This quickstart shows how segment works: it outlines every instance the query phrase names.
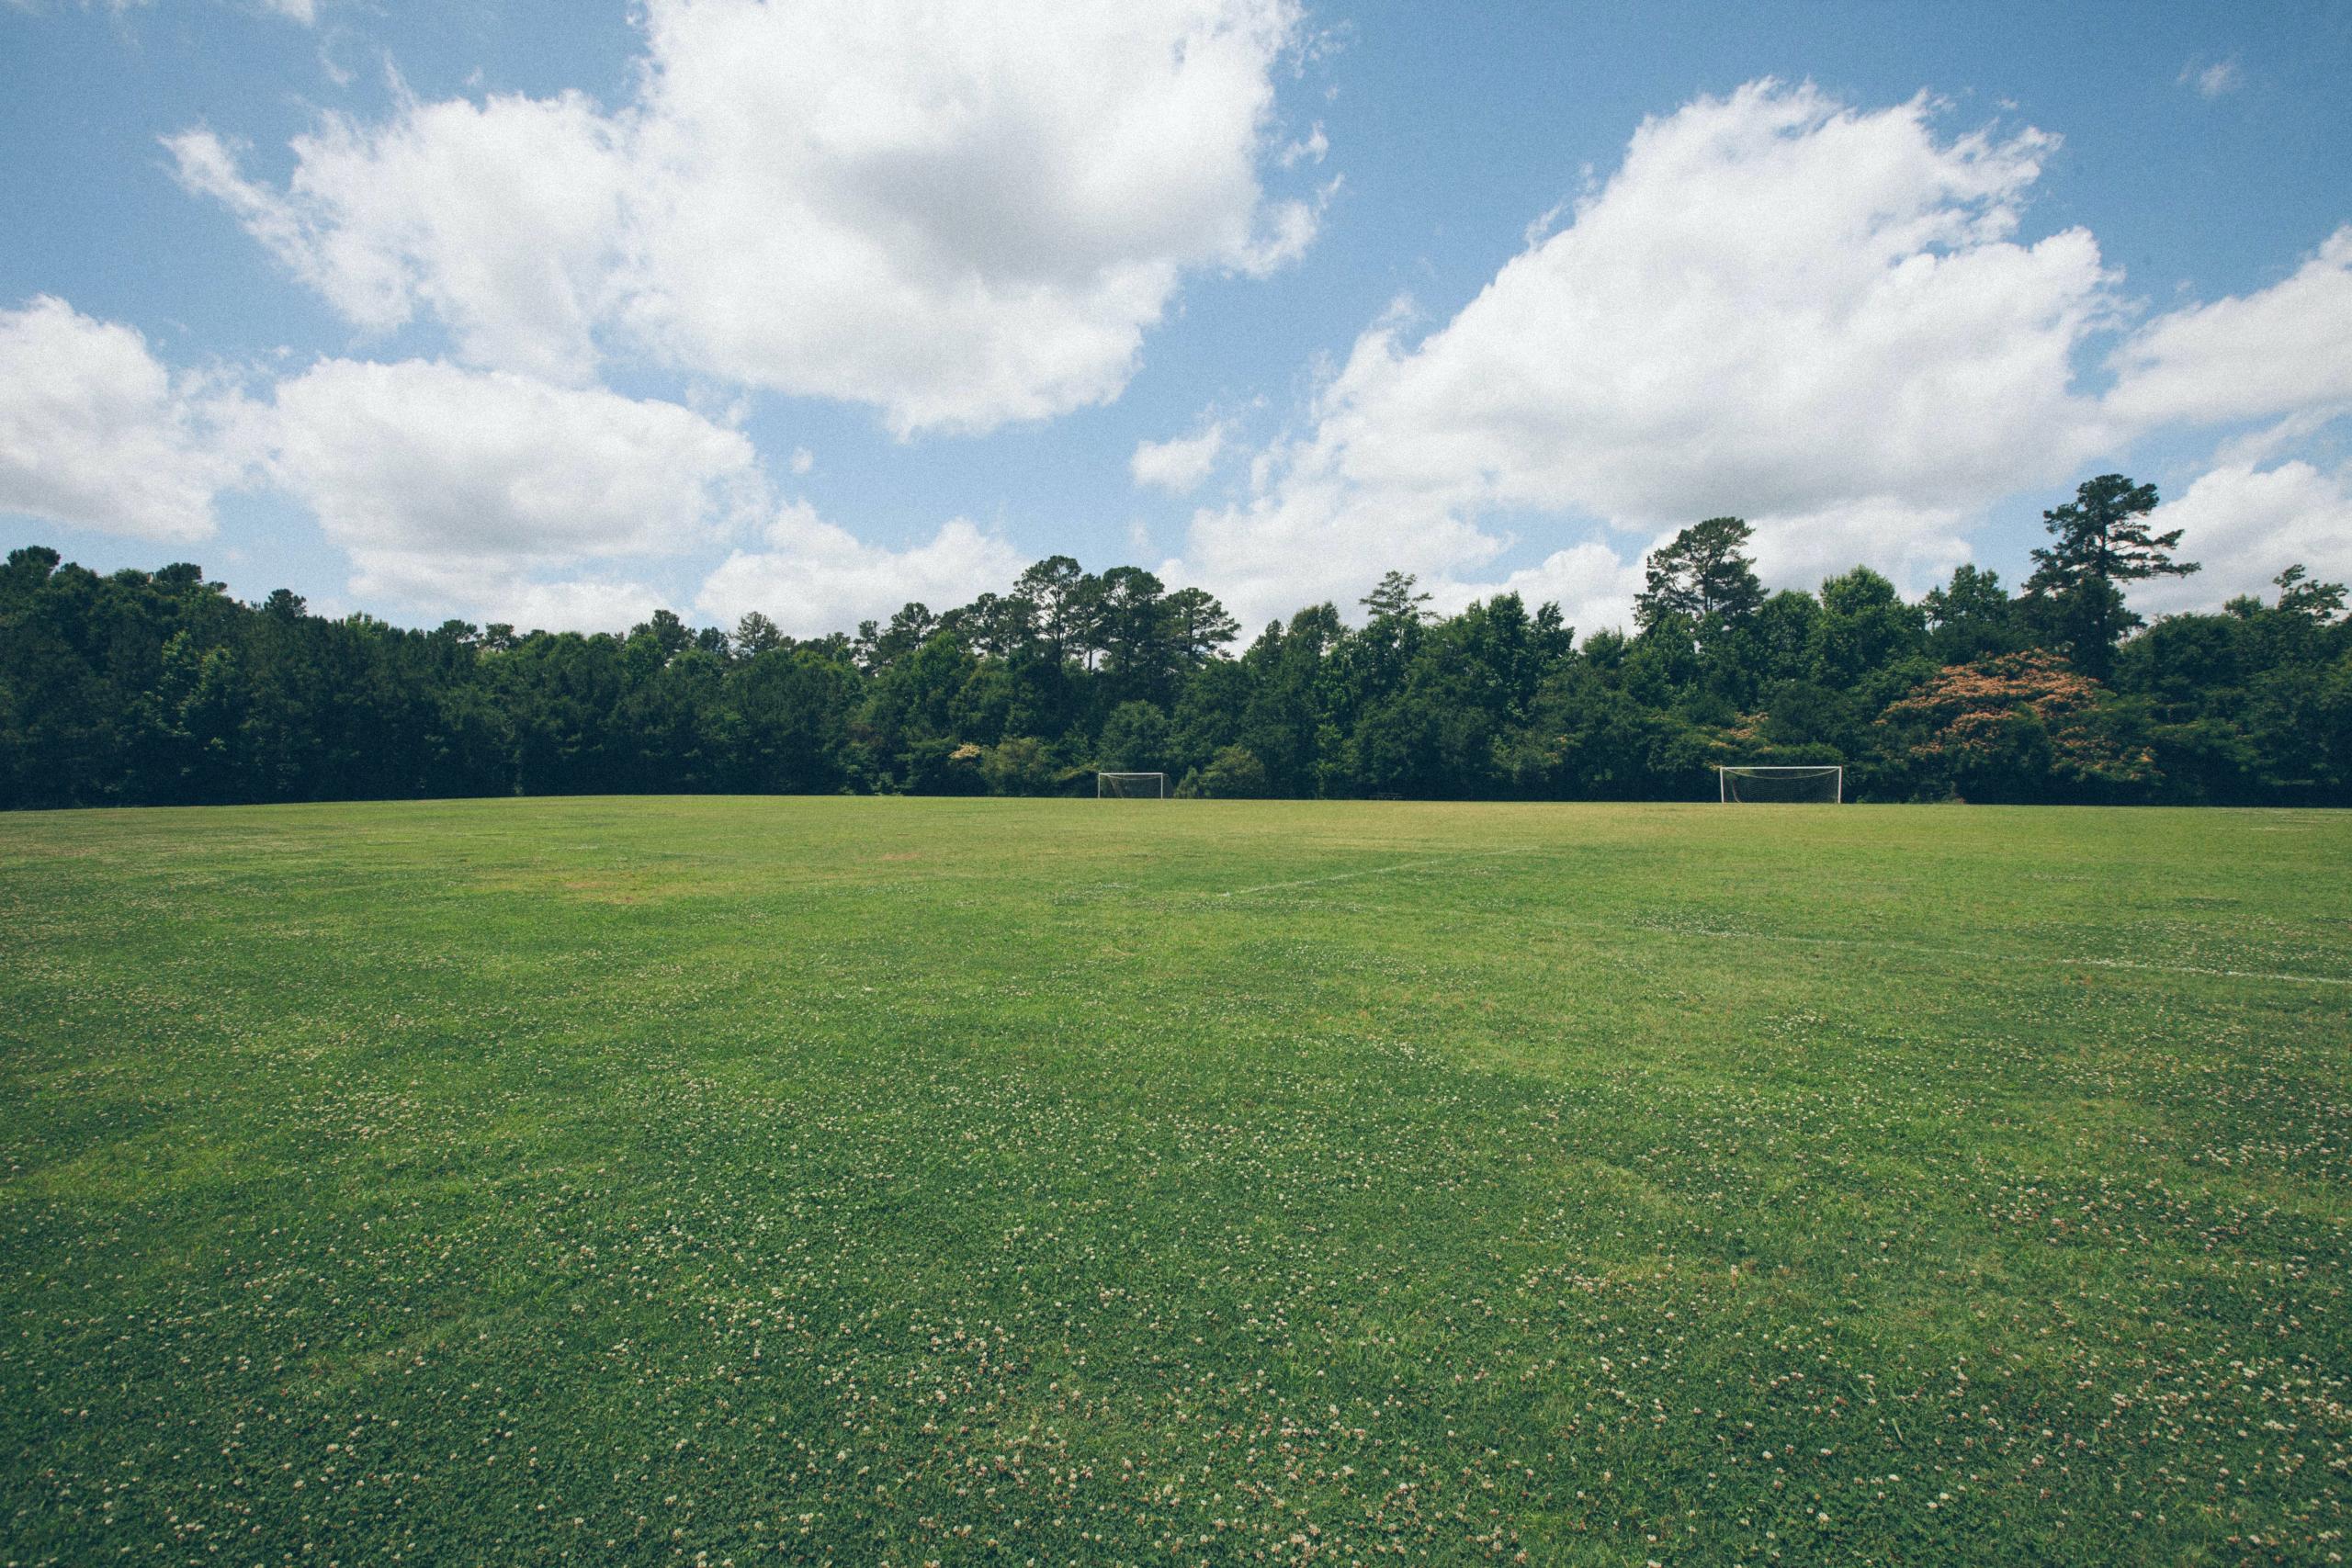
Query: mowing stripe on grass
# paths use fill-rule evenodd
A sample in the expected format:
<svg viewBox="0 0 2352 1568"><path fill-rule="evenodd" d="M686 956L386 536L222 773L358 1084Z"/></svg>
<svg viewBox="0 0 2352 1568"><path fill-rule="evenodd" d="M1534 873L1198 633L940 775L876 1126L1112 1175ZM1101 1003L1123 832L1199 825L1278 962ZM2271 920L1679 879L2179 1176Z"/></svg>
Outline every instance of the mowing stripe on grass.
<svg viewBox="0 0 2352 1568"><path fill-rule="evenodd" d="M1521 848L1472 852L1383 866L1265 884L1228 890L1216 895L1222 898L1391 874L1459 863L1465 860L1526 853Z"/></svg>
<svg viewBox="0 0 2352 1568"><path fill-rule="evenodd" d="M1926 953L2003 963L2029 963L2054 966L2083 966L2159 973L2240 978L2332 987L2352 987L2352 978L2278 972L2254 971L2095 957L2012 953L1893 939L1852 939L1730 931L1696 927L1645 927L1661 934L1755 941L1789 944L1904 949Z"/></svg>
<svg viewBox="0 0 2352 1568"><path fill-rule="evenodd" d="M2154 973L2248 979L2334 987L2352 987L2352 977L2165 964L2105 957L2017 953L1897 939L1867 939L1799 935L1694 926L1637 925L1652 934L1774 942L1784 944L1905 950L1921 953L1998 963L2023 963L2062 967L2080 966ZM1385 874L1496 855L1528 852L1513 850L1480 852L1250 887L1216 895L1221 897ZM1552 919L1542 922L1555 929L1573 929L1604 934L1623 934L1626 924ZM1536 917L1488 913L1487 918L1529 919ZM1382 905L1385 913L1407 912Z"/></svg>
<svg viewBox="0 0 2352 1568"><path fill-rule="evenodd" d="M2254 979L2333 987L2352 987L2352 979L2339 977L2182 965L2155 964L2120 959L2075 958L2072 959L2041 959L2037 962L2120 969Z"/></svg>

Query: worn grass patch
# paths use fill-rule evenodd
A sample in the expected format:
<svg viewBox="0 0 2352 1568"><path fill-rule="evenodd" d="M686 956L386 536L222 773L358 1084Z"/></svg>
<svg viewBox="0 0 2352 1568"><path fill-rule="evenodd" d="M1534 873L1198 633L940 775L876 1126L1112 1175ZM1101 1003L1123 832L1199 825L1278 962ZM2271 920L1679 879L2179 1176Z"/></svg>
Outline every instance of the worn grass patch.
<svg viewBox="0 0 2352 1568"><path fill-rule="evenodd" d="M2352 1495L2352 820L2322 813L661 799L91 813L0 818L0 1551L8 1563L697 1562L875 1563L2335 1562Z"/></svg>

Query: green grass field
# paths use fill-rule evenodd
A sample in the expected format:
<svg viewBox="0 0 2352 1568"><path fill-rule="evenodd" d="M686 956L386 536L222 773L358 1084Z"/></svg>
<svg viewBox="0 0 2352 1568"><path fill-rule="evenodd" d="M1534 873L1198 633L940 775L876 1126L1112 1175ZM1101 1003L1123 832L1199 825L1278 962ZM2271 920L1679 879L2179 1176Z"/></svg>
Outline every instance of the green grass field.
<svg viewBox="0 0 2352 1568"><path fill-rule="evenodd" d="M660 798L99 813L0 818L0 1562L1325 1563L2332 1562L2352 1547L2352 819L2320 813Z"/></svg>

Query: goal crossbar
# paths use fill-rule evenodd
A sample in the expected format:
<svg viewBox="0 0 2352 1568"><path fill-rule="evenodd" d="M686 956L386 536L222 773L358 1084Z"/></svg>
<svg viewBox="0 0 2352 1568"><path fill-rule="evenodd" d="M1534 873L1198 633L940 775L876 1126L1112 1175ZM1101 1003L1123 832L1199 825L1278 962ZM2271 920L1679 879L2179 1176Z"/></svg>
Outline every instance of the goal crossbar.
<svg viewBox="0 0 2352 1568"><path fill-rule="evenodd" d="M1149 798L1165 799L1169 797L1167 776L1164 773L1098 772L1097 798Z"/></svg>
<svg viewBox="0 0 2352 1568"><path fill-rule="evenodd" d="M1767 800L1782 801L1811 800L1842 805L1842 766L1825 764L1718 765L1720 804L1750 804ZM1763 787L1743 792L1740 782L1753 780Z"/></svg>

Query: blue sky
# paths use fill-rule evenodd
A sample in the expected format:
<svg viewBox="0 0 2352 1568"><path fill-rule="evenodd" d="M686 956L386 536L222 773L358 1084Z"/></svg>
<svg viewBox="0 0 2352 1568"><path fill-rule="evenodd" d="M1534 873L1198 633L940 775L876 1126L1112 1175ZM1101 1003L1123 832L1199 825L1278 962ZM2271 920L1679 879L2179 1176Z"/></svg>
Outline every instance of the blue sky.
<svg viewBox="0 0 2352 1568"><path fill-rule="evenodd" d="M624 625L660 603L707 622L762 607L797 632L970 596L1054 551L1210 586L1252 622L1325 596L1349 606L1389 565L1417 571L1450 604L1505 587L1559 602L1587 628L1623 619L1644 550L1679 524L1725 510L1753 518L1768 578L1799 585L1862 560L1917 592L1967 558L2020 578L2042 509L2109 468L2156 480L2205 573L2151 592L2150 610L2213 604L2296 561L2352 576L2352 6L1441 6L1153 0L1120 7L658 0L646 6L165 1L116 7L6 0L0 17L0 544L49 543L100 569L194 558L246 598L290 585L322 608L588 626Z"/></svg>

